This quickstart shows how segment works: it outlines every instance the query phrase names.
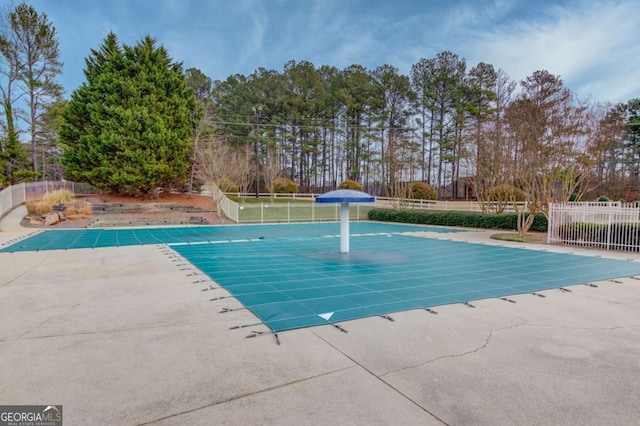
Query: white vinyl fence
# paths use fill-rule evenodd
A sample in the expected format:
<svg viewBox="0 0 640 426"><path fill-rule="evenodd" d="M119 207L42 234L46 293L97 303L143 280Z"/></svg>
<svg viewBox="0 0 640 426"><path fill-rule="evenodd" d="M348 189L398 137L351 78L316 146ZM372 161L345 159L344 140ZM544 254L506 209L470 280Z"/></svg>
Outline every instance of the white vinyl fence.
<svg viewBox="0 0 640 426"><path fill-rule="evenodd" d="M215 186L206 185L201 193L208 196L213 196L224 215L235 223L284 223L303 222L340 221L340 204L316 204L314 194L259 194L261 198L274 197L273 202L265 202L257 203L249 201L239 203L230 199ZM350 220L358 220L367 219L368 211L374 208L373 204L350 203ZM285 202L282 198L301 200L296 202ZM248 200L255 195L244 194ZM279 197L280 201L276 201Z"/></svg>
<svg viewBox="0 0 640 426"><path fill-rule="evenodd" d="M640 251L640 207L635 203L629 203L611 202L607 203L589 202L580 202L576 203L551 204L549 209L548 238L548 243L589 247L611 250Z"/></svg>
<svg viewBox="0 0 640 426"><path fill-rule="evenodd" d="M27 200L40 198L45 194L56 190L65 189L75 193L95 193L97 189L90 185L66 181L44 181L42 182L33 182L16 184L5 188L0 191L0 217L2 217L14 208L26 202Z"/></svg>

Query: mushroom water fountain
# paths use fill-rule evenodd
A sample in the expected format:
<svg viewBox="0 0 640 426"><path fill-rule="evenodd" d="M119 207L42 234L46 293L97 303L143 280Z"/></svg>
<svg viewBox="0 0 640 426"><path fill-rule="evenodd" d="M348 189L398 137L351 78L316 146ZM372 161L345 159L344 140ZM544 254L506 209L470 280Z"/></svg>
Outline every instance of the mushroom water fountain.
<svg viewBox="0 0 640 426"><path fill-rule="evenodd" d="M342 189L328 192L316 197L316 203L340 203L340 253L350 253L349 240L350 236L349 231L349 203L354 202L358 203L371 202L375 202L375 197L364 192L355 190Z"/></svg>

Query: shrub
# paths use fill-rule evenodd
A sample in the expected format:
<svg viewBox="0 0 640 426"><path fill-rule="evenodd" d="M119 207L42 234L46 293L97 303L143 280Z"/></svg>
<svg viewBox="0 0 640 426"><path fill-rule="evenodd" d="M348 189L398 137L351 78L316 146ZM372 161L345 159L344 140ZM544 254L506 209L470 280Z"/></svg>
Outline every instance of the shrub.
<svg viewBox="0 0 640 426"><path fill-rule="evenodd" d="M490 214L484 214L477 212L455 211L414 210L373 209L367 214L370 220L394 222L420 224L496 229L517 229L517 213ZM548 224L546 217L542 214L538 214L535 218L530 230L540 232L546 232Z"/></svg>
<svg viewBox="0 0 640 426"><path fill-rule="evenodd" d="M276 193L298 193L298 185L293 181L287 178L281 177L273 181L271 185L271 192Z"/></svg>
<svg viewBox="0 0 640 426"><path fill-rule="evenodd" d="M13 183L24 182L35 182L38 176L38 173L30 170L22 169L13 172L12 177Z"/></svg>
<svg viewBox="0 0 640 426"><path fill-rule="evenodd" d="M604 196L600 196L597 201L600 202L608 202L611 200L608 197Z"/></svg>
<svg viewBox="0 0 640 426"><path fill-rule="evenodd" d="M348 179L344 181L338 186L338 189L347 189L352 190L363 191L363 187L359 182L349 179Z"/></svg>
<svg viewBox="0 0 640 426"><path fill-rule="evenodd" d="M574 192L570 195L569 202L576 202L580 201L580 196L579 194Z"/></svg>
<svg viewBox="0 0 640 426"><path fill-rule="evenodd" d="M68 216L84 215L85 216L91 215L92 212L91 205L88 201L76 201L66 205L65 213Z"/></svg>
<svg viewBox="0 0 640 426"><path fill-rule="evenodd" d="M239 188L237 184L236 184L232 181L228 179L224 178L225 179L222 179L218 186L221 191L227 193L237 193L239 192Z"/></svg>
<svg viewBox="0 0 640 426"><path fill-rule="evenodd" d="M427 183L423 182L411 182L408 187L408 198L416 199L421 200L438 200L438 192L434 187Z"/></svg>
<svg viewBox="0 0 640 426"><path fill-rule="evenodd" d="M29 216L44 216L52 212L53 203L46 201L38 199L34 199L28 200L25 203L27 210Z"/></svg>
<svg viewBox="0 0 640 426"><path fill-rule="evenodd" d="M64 189L58 190L46 193L43 197L42 200L49 203L53 205L56 204L64 204L69 202L74 199L74 195L71 191Z"/></svg>

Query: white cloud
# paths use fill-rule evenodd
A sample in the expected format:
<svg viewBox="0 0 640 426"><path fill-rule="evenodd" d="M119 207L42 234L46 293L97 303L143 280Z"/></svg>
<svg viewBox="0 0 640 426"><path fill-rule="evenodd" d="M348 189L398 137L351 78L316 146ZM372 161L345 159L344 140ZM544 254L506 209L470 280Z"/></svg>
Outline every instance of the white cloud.
<svg viewBox="0 0 640 426"><path fill-rule="evenodd" d="M63 83L71 91L81 83L85 57L101 43L108 31L113 30L124 44L133 44L148 33L166 47L174 59L199 68L216 80L236 73L249 74L259 67L281 70L287 60L309 60L317 66L325 64L343 68L355 63L371 69L386 63L398 67L401 73L408 74L412 65L445 50L451 51L466 59L469 67L483 61L503 69L515 80L520 80L540 69L561 75L567 86L582 96L592 95L593 100L625 101L633 97L640 97L640 27L637 22L638 11L637 0L565 0L561 2L517 0L460 0L453 2L389 2L385 0L321 0L308 2L285 0L113 0L109 2L83 2L79 0L30 0L38 10L45 11L58 29L65 68Z"/></svg>
<svg viewBox="0 0 640 426"><path fill-rule="evenodd" d="M470 56L493 64L497 67L502 68L514 79L520 80L540 69L545 69L562 77L566 85L583 97L591 95L595 100L608 101L625 101L630 97L639 95L640 85L637 71L640 67L640 30L637 24L637 3L629 1L624 2L592 3L575 2L563 7L552 7L547 14L548 18L537 20L516 21L500 26L494 30L476 31L472 34L477 38Z"/></svg>

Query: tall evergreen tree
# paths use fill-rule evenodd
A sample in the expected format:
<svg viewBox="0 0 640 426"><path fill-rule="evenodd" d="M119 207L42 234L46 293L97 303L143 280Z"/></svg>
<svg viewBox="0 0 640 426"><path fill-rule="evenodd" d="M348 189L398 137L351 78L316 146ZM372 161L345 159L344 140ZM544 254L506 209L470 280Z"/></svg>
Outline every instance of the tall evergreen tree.
<svg viewBox="0 0 640 426"><path fill-rule="evenodd" d="M487 146L488 135L486 123L490 121L495 111L496 95L495 90L498 74L492 65L481 62L475 67L470 70L465 86L465 107L468 118L470 139L473 141L475 150L475 173L474 182L476 190L476 194L484 192L489 181L490 171L493 160L490 150Z"/></svg>
<svg viewBox="0 0 640 426"><path fill-rule="evenodd" d="M434 131L436 115L435 98L436 93L435 86L435 59L422 59L411 67L411 78L412 88L415 94L414 108L417 115L416 121L420 129L420 135L422 151L422 180L426 182L430 182L432 178L431 174L433 161L433 147L434 139L433 135Z"/></svg>
<svg viewBox="0 0 640 426"><path fill-rule="evenodd" d="M115 35L111 32L98 50L93 50L86 62L85 74L87 81L73 93L63 113L64 120L59 136L64 149L62 160L67 178L88 182L98 187L122 193L150 196L159 188L168 187L176 181L184 178L188 169L192 143L190 116L194 103L193 91L188 86L180 64L174 63L163 47L156 47L156 41L148 36L134 46L120 46Z"/></svg>
<svg viewBox="0 0 640 426"><path fill-rule="evenodd" d="M56 30L45 13L40 14L31 6L21 2L9 16L9 30L0 35L0 51L6 60L11 79L22 83L25 92L28 105L28 110L25 116L29 131L31 147L31 157L33 172L40 173L42 168L38 166L38 130L41 126L41 122L48 107L61 100L62 88L56 81L57 75L61 72L62 66L60 59ZM12 97L10 91L6 91L4 98L5 111L9 127L9 141L13 139L15 131L14 118L11 113Z"/></svg>
<svg viewBox="0 0 640 426"><path fill-rule="evenodd" d="M382 182L386 184L390 196L402 196L404 189L402 184L411 180L408 171L412 158L406 155L408 140L408 131L407 127L410 110L409 105L413 98L409 77L399 74L398 69L389 65L383 65L376 68L373 73L376 84L380 87L384 104L379 120L384 135L381 139L380 159Z"/></svg>
<svg viewBox="0 0 640 426"><path fill-rule="evenodd" d="M369 144L371 132L367 125L371 121L373 113L381 109L383 100L381 86L375 84L372 74L360 65L351 65L342 72L342 88L340 93L344 108L345 121L347 128L345 144L346 178L360 182L368 175L366 165L370 150Z"/></svg>

